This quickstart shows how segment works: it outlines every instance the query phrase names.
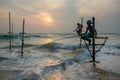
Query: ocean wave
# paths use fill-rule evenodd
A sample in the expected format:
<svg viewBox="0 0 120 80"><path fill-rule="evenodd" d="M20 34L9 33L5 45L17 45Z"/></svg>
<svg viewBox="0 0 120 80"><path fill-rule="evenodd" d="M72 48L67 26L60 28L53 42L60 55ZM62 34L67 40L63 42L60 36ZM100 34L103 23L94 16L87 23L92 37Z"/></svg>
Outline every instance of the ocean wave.
<svg viewBox="0 0 120 80"><path fill-rule="evenodd" d="M35 34L37 35L32 34L31 36L31 34L27 34L26 36L25 34L25 38L52 38L49 36L45 35L41 35Z"/></svg>
<svg viewBox="0 0 120 80"><path fill-rule="evenodd" d="M21 44L13 44L12 43L11 48L15 48L13 49L17 48L21 48ZM29 44L25 44L24 47L25 48L33 47L37 45ZM1 49L9 49L10 46L8 45L6 46L1 47Z"/></svg>
<svg viewBox="0 0 120 80"><path fill-rule="evenodd" d="M9 35L0 35L0 40L8 40L9 39Z"/></svg>
<svg viewBox="0 0 120 80"><path fill-rule="evenodd" d="M75 57L69 59L65 59L65 60L59 63L53 65L45 66L41 69L36 67L31 69L24 70L21 74L21 75L14 78L15 79L11 78L13 79L11 80L19 80L17 79L22 80L28 79L32 80L30 79L35 80L40 80L38 79L43 80L44 80L45 75L52 71L57 71L55 70L64 71L66 70L68 66L73 65L75 63L77 63L90 57L88 53L87 52L83 52L85 53L82 53L78 55ZM37 73L36 71L37 68Z"/></svg>
<svg viewBox="0 0 120 80"><path fill-rule="evenodd" d="M6 57L0 57L0 61L6 60L10 60L10 58Z"/></svg>
<svg viewBox="0 0 120 80"><path fill-rule="evenodd" d="M116 40L109 40L104 46L101 50L100 52L104 54L111 55L115 55L120 56L120 41Z"/></svg>
<svg viewBox="0 0 120 80"><path fill-rule="evenodd" d="M24 38L52 38L48 35L42 34L26 34L25 33ZM10 37L9 34L0 34L0 40L9 40ZM11 38L16 39L20 39L21 37L21 35L19 34L13 34L13 37L11 34Z"/></svg>
<svg viewBox="0 0 120 80"><path fill-rule="evenodd" d="M10 37L9 34L4 34L0 35L0 40L9 40ZM11 34L11 38L15 39L19 39L20 37L20 36L16 34L12 36Z"/></svg>
<svg viewBox="0 0 120 80"><path fill-rule="evenodd" d="M80 47L80 45L78 44L68 44L56 43L46 43L48 44L44 44L36 47L36 49L44 49L42 48L47 49L57 49L70 50L79 49Z"/></svg>
<svg viewBox="0 0 120 80"><path fill-rule="evenodd" d="M46 33L34 34L29 33L25 33L24 36L24 38L61 38L71 36L75 36L75 34L71 34L63 33L49 33L51 34ZM0 34L0 40L9 40L9 36L10 38L9 34ZM10 36L14 39L20 39L21 37L22 36L18 33L14 33L12 37L12 35Z"/></svg>

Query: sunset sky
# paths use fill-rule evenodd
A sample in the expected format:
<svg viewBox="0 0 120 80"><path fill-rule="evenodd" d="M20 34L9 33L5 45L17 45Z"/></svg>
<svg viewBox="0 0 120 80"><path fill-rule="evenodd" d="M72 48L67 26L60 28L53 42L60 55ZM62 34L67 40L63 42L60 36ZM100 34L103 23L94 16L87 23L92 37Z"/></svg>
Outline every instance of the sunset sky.
<svg viewBox="0 0 120 80"><path fill-rule="evenodd" d="M25 31L29 33L57 33L72 32L76 27L77 26L76 23L81 22L81 17L83 17L84 25L84 30L86 27L86 20L90 19L94 16L96 19L96 30L100 33L120 33L120 0L0 0L0 33L7 33L8 31L8 15L9 11L11 12L12 22L14 26L14 32L18 32L17 33L21 32L22 28L22 19L25 18Z"/></svg>

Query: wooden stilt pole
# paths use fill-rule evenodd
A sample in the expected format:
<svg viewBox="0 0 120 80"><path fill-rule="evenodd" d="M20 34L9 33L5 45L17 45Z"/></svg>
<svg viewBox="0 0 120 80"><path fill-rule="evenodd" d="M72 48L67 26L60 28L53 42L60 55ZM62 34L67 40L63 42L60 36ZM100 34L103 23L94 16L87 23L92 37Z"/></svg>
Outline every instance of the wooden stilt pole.
<svg viewBox="0 0 120 80"><path fill-rule="evenodd" d="M92 46L93 50L92 53L93 51L93 62L95 62L95 53L96 55L95 50L95 32L93 33L94 37L92 39L93 44L92 42L93 46L93 48ZM95 30L95 17L92 18L93 23L93 27Z"/></svg>
<svg viewBox="0 0 120 80"><path fill-rule="evenodd" d="M12 24L12 43L13 41L13 22Z"/></svg>
<svg viewBox="0 0 120 80"><path fill-rule="evenodd" d="M81 24L83 24L83 16L81 19Z"/></svg>
<svg viewBox="0 0 120 80"><path fill-rule="evenodd" d="M21 38L22 42L21 51L21 56L23 56L24 51L23 53L24 43L24 29L25 23L25 19L23 19L23 27L21 35L22 40Z"/></svg>
<svg viewBox="0 0 120 80"><path fill-rule="evenodd" d="M81 19L81 25L83 25L83 16ZM80 48L81 46L82 40L80 35L80 37ZM82 35L82 30L81 33Z"/></svg>
<svg viewBox="0 0 120 80"><path fill-rule="evenodd" d="M82 40L80 35L80 47L81 49Z"/></svg>
<svg viewBox="0 0 120 80"><path fill-rule="evenodd" d="M9 48L11 52L11 15L9 11Z"/></svg>

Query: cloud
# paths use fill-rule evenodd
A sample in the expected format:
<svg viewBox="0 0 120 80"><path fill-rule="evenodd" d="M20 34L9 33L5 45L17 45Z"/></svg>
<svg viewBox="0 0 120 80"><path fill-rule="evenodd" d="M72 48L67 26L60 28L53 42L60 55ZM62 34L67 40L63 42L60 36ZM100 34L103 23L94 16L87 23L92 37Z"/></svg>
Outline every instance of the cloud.
<svg viewBox="0 0 120 80"><path fill-rule="evenodd" d="M49 14L54 20L55 22L54 29L56 25L56 32L68 32L75 28L77 22L80 22L81 17L84 17L84 22L85 24L85 20L90 18L93 16L97 17L96 18L96 26L97 24L96 28L101 31L102 31L101 28L103 28L105 33L105 31L107 32L108 30L108 32L112 30L112 28L113 24L116 28L116 30L113 30L117 32L119 31L117 30L119 23L118 21L120 21L119 15L120 11L120 4L119 6L120 0L103 0L105 1L97 0L34 0L0 0L0 14L1 19L4 19L4 15L8 14L8 12L6 14L6 11L11 11L13 14L14 12L14 17L22 16L23 17L29 20L29 22L25 25L29 25L29 26L32 29L32 26L36 26L34 31L39 29L42 30L43 28L38 26L45 26L40 23L41 16L39 16L43 13L49 13ZM44 30L48 31L48 29L44 28ZM2 26L3 24L4 23L0 23ZM97 27L97 26L101 26L99 27ZM109 29L109 30L107 29L108 27ZM32 30L28 30L31 31L33 31ZM17 21L19 21L18 19ZM28 24L32 24L30 25ZM51 31L53 31L52 29ZM7 25L7 22L6 23Z"/></svg>
<svg viewBox="0 0 120 80"><path fill-rule="evenodd" d="M79 11L78 12L83 15L95 16L104 15L102 16L107 15L109 14L107 13L111 13L116 12L116 9L117 11L120 6L116 5L116 2L118 2L118 0L107 0L103 1L97 0L91 0L93 1L88 0L90 1L88 2L83 6L79 6Z"/></svg>
<svg viewBox="0 0 120 80"><path fill-rule="evenodd" d="M60 1L52 0L34 0L36 1L32 0L1 0L0 2L0 6L3 7L5 7L13 11L15 11L24 15L29 15L38 13L43 11L47 11L55 9L59 9L57 8L61 7L62 3L64 0L58 0Z"/></svg>

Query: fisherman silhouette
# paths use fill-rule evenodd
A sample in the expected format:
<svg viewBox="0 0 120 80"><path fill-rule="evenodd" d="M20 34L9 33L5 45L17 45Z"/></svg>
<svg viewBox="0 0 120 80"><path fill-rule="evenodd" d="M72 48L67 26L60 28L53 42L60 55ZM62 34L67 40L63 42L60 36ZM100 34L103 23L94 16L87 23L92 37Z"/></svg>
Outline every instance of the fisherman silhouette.
<svg viewBox="0 0 120 80"><path fill-rule="evenodd" d="M91 20L87 20L87 25L88 25L86 29L86 32L82 34L81 38L89 42L90 45L91 43L91 39L89 39L94 37L94 35L97 36L97 31L94 29L93 24Z"/></svg>
<svg viewBox="0 0 120 80"><path fill-rule="evenodd" d="M83 25L79 23L77 23L77 27L78 26L74 31L76 31L79 37L80 35L81 37Z"/></svg>

